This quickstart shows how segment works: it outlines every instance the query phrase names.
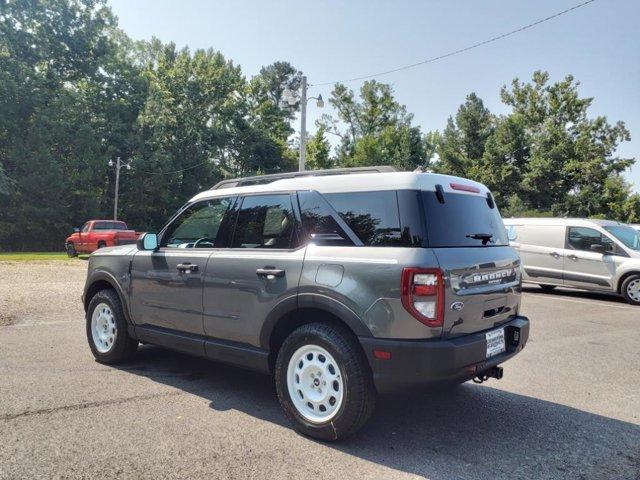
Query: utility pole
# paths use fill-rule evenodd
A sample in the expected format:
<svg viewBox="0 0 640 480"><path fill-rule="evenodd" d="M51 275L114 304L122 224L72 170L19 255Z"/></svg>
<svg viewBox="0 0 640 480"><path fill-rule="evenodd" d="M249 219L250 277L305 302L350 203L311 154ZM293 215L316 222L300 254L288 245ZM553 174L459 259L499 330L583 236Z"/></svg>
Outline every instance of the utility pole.
<svg viewBox="0 0 640 480"><path fill-rule="evenodd" d="M300 98L286 86L283 92L281 106L286 106L287 104L292 107L299 102L300 106L301 119L300 136L299 163L299 171L305 171L306 153L306 145L307 139L306 124L307 102L310 100L316 100L316 104L318 108L324 108L324 102L321 94L316 97L307 97L307 76L301 76L301 93Z"/></svg>
<svg viewBox="0 0 640 480"><path fill-rule="evenodd" d="M120 174L120 170L124 165L128 171L131 169L131 160L127 163L122 162L120 157L117 157L115 162L116 174L115 189L114 196L114 200L113 221L117 220L118 205L119 187ZM111 167L115 166L113 160L109 160L108 165Z"/></svg>
<svg viewBox="0 0 640 480"><path fill-rule="evenodd" d="M299 171L305 171L306 151L306 119L307 97L307 77L302 75L301 90L300 110L301 114L300 147L299 167Z"/></svg>

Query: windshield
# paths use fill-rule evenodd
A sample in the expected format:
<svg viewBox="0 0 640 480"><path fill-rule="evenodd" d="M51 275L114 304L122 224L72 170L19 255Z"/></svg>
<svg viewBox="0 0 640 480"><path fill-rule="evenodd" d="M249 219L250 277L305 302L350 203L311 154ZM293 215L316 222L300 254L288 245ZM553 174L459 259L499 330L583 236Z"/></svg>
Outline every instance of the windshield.
<svg viewBox="0 0 640 480"><path fill-rule="evenodd" d="M610 233L627 247L640 252L640 232L631 227L627 226L606 226L603 228Z"/></svg>
<svg viewBox="0 0 640 480"><path fill-rule="evenodd" d="M429 247L487 247L508 245L507 233L497 208L491 208L485 196L451 193L444 194L444 203L440 203L434 191L422 191L423 202L427 219L427 234Z"/></svg>

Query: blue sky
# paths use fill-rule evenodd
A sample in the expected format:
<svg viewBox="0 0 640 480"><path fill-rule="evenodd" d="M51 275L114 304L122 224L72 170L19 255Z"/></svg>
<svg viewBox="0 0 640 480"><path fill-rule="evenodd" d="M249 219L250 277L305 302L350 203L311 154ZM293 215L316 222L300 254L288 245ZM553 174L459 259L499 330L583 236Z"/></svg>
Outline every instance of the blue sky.
<svg viewBox="0 0 640 480"><path fill-rule="evenodd" d="M577 4L580 0L509 1L505 0L415 1L285 1L109 0L123 30L134 39L149 39L153 36L193 49L213 47L241 66L247 77L257 73L261 66L280 60L287 60L307 75L311 84L350 78L386 70L458 49L508 31ZM506 111L499 98L499 88L516 77L527 81L536 69L547 70L554 81L571 72L581 83L581 95L595 97L590 115L605 115L612 122L623 120L631 131L632 141L622 144L618 152L619 156L640 158L640 2L632 0L598 0L591 4L514 36L444 60L377 78L393 85L397 97L415 116L415 122L425 131L443 128L448 116L454 113L469 92L475 91L494 114ZM640 164L626 175L640 193ZM314 131L313 120L330 109L319 110L311 103L308 130ZM331 86L313 87L309 94L328 96ZM347 84L357 90L361 82Z"/></svg>

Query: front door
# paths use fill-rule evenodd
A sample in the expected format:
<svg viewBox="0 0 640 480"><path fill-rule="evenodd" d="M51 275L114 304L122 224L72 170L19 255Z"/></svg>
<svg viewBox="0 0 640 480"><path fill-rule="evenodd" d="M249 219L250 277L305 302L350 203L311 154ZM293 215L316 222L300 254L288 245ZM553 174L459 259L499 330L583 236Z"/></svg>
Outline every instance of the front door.
<svg viewBox="0 0 640 480"><path fill-rule="evenodd" d="M612 279L616 267L614 259L615 243L609 238L594 228L570 226L567 233L567 247L565 251L564 276L564 285L590 289L601 289L608 290L612 288ZM604 245L605 253L592 250L591 245Z"/></svg>
<svg viewBox="0 0 640 480"><path fill-rule="evenodd" d="M223 245L229 240L225 236L226 214L235 199L226 197L198 202L188 206L172 221L161 235L159 249L153 252L143 251L137 252L133 259L131 274L131 308L137 331L142 332L141 339L147 333L153 336L154 342L159 344L170 343L173 348L192 350L188 345L195 340L203 347L202 297L203 291L203 277L210 257L214 249ZM184 345L177 345L171 342L180 340L182 334ZM167 338L166 342L161 338Z"/></svg>
<svg viewBox="0 0 640 480"><path fill-rule="evenodd" d="M281 302L295 300L303 262L305 249L298 245L298 231L292 203L296 196L284 194L252 195L241 198L231 248L214 251L207 266L205 280L204 307L204 329L207 337L229 340L260 347L260 333L266 317Z"/></svg>

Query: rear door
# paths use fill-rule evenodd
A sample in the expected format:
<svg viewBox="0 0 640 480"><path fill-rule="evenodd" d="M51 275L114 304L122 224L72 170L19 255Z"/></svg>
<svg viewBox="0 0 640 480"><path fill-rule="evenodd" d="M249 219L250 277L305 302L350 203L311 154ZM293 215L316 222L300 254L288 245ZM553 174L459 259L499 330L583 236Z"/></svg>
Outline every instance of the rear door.
<svg viewBox="0 0 640 480"><path fill-rule="evenodd" d="M240 197L231 248L214 251L207 266L204 281L204 330L207 337L228 340L260 346L259 336L266 317L282 301L295 301L305 250L299 239L298 223L293 203L294 196L289 193L274 193Z"/></svg>
<svg viewBox="0 0 640 480"><path fill-rule="evenodd" d="M479 193L444 191L439 195L432 191L423 191L422 195L426 221L428 244L434 251L445 278L445 292L443 337L456 336L489 329L506 321L519 310L520 296L520 261L517 254L509 245L506 231L493 199Z"/></svg>

